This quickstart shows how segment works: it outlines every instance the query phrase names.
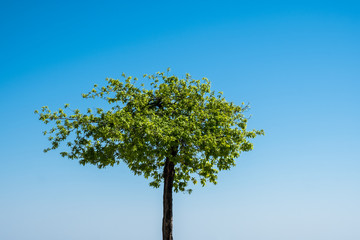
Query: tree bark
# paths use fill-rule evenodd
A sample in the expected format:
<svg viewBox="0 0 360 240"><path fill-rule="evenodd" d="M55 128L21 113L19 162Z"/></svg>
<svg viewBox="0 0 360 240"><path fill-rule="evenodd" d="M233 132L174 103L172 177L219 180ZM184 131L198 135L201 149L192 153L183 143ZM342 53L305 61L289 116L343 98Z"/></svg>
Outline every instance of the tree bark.
<svg viewBox="0 0 360 240"><path fill-rule="evenodd" d="M166 159L164 169L164 182L163 203L163 215L162 228L163 240L173 240L172 229L173 231L173 218L172 203L173 183L175 171L174 168L174 163L167 158Z"/></svg>

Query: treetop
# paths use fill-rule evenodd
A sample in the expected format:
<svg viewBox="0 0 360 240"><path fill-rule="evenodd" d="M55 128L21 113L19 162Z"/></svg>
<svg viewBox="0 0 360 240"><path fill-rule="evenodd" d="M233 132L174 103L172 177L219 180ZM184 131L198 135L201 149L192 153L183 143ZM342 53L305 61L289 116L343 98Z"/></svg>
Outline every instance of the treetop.
<svg viewBox="0 0 360 240"><path fill-rule="evenodd" d="M123 160L134 174L153 179L149 184L157 189L162 181L162 171L166 158L175 164L174 191L192 191L187 188L189 182L195 184L199 181L204 186L207 181L216 184L217 175L219 171L229 169L235 165L235 159L239 157L241 152L253 150L253 144L248 140L264 134L263 130L246 130L248 118L243 113L250 107L243 103L239 105L226 101L222 92L215 93L210 87L210 81L205 78L195 81L189 73L182 79L176 76L168 76L168 73L159 72L152 75L144 75L142 80L123 74L122 80L107 78L107 85L100 87L96 84L89 93L81 94L83 98L103 99L111 105L109 110L88 108L85 114L76 109L72 111L67 103L63 109L52 112L45 105L40 111L35 111L44 123L52 123L53 127L47 132L51 146L45 152L58 148L61 142L66 141L68 151L59 153L64 157L79 160L80 165L93 164L100 168L117 165Z"/></svg>

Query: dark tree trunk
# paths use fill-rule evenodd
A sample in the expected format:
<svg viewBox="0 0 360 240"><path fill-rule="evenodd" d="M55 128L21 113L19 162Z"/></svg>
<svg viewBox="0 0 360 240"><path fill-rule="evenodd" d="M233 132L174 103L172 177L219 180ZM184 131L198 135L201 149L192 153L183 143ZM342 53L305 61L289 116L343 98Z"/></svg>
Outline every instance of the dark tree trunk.
<svg viewBox="0 0 360 240"><path fill-rule="evenodd" d="M166 159L164 169L164 182L163 203L163 217L162 226L163 240L173 240L172 229L173 231L173 220L172 201L173 183L175 171L174 168L174 163L167 158Z"/></svg>

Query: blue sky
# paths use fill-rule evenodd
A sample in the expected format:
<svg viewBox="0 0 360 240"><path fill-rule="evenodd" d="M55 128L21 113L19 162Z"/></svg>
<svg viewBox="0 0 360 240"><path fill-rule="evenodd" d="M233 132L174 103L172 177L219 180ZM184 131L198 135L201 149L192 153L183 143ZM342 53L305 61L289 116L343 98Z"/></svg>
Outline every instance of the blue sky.
<svg viewBox="0 0 360 240"><path fill-rule="evenodd" d="M81 108L95 103L81 99L81 94L91 89L93 84L103 84L106 77L119 78L122 72L135 76L162 71L169 67L179 76L189 73L195 78L208 77L215 91L223 91L226 98L236 103L249 102L251 106L249 128L265 129L266 136L256 138L254 152L245 153L238 159L236 167L220 174L218 186L195 187L193 194L176 194L174 201L174 239L318 240L359 239L360 207L359 111L360 95L360 5L353 1L168 1L67 1L1 1L0 6L0 88L1 129L0 186L0 239L9 240L53 240L142 239L161 239L162 189L152 189L142 177L132 175L125 165L99 170L92 166L81 167L76 161L61 158L58 152L42 153L48 142L41 132L47 128L32 113L46 104L51 109L61 108L65 102Z"/></svg>

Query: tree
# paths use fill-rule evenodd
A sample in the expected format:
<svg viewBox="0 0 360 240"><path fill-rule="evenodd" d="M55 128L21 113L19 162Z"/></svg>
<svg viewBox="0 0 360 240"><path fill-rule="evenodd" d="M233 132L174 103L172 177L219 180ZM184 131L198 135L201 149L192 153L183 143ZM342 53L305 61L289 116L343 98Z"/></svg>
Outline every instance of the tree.
<svg viewBox="0 0 360 240"><path fill-rule="evenodd" d="M166 73L158 73L151 75L144 75L144 81L151 83L147 89L143 82L140 86L137 78L128 77L123 74L124 80L107 79L107 85L100 88L96 84L90 93L83 94L83 98L101 98L110 104L109 110L98 108L94 112L90 107L84 115L77 109L72 111L67 103L64 107L70 110L69 116L62 108L52 113L46 105L40 111L35 111L43 122L54 124L48 133L51 146L45 152L58 148L61 142L67 140L68 151L59 153L64 157L72 159L78 159L80 164L93 164L100 168L117 165L123 160L135 175L141 175L151 179L150 186L157 188L164 182L163 203L163 220L162 224L163 240L172 240L172 193L182 191L192 192L188 187L189 181L196 185L199 180L203 187L207 181L216 184L218 172L235 166L235 159L239 157L241 152L252 150L253 146L248 140L264 133L257 130L247 131L247 119L243 114L249 107L243 103L239 106L225 100L221 92L217 94L210 89L210 83L205 77L201 80L194 80L188 73L184 79L173 76L167 76L170 70Z"/></svg>

